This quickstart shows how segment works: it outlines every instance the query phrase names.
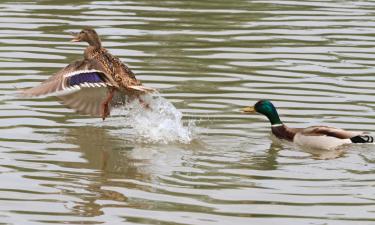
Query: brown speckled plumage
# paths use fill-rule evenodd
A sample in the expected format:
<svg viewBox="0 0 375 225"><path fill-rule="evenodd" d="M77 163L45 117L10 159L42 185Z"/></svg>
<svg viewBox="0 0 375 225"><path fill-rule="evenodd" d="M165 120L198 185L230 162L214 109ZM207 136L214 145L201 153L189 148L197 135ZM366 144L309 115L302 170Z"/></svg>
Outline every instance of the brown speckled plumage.
<svg viewBox="0 0 375 225"><path fill-rule="evenodd" d="M98 48L93 46L90 46L85 49L84 55L85 59L91 59L100 62L103 66L104 72L110 74L119 87L127 89L127 87L134 85L142 85L140 81L137 80L133 72L124 64L120 61L118 57L116 57L109 53L106 49L102 47Z"/></svg>
<svg viewBox="0 0 375 225"><path fill-rule="evenodd" d="M110 114L111 106L115 104L115 99L123 98L127 96L130 100L138 98L142 104L143 100L139 97L143 94L155 91L154 89L145 87L136 78L133 72L117 57L109 53L106 49L102 47L101 41L95 30L91 28L86 28L74 36L73 42L86 42L90 45L84 51L84 59L73 62L37 86L23 91L23 95L28 96L55 95L60 98L65 105L78 111L79 113L100 116L104 119ZM75 77L73 82L71 77Z"/></svg>

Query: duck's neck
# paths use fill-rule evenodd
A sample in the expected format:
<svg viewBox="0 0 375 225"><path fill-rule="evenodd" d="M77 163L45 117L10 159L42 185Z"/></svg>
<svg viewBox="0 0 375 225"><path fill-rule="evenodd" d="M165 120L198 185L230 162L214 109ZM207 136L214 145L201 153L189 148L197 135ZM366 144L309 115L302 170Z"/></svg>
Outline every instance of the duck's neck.
<svg viewBox="0 0 375 225"><path fill-rule="evenodd" d="M84 57L85 59L89 59L96 58L98 54L100 54L101 53L103 49L102 48L98 48L90 45L90 46L87 47L84 52Z"/></svg>
<svg viewBox="0 0 375 225"><path fill-rule="evenodd" d="M100 42L96 42L92 43L89 42L89 46L92 48L96 49L100 49L102 47Z"/></svg>
<svg viewBox="0 0 375 225"><path fill-rule="evenodd" d="M87 40L87 41L90 46L91 47L95 49L100 49L102 47L100 38L98 37L100 36L93 36L91 37Z"/></svg>
<svg viewBox="0 0 375 225"><path fill-rule="evenodd" d="M289 128L285 125L283 124L279 124L277 125L272 125L271 129L273 134L278 138L280 139L284 139L289 141L293 141L293 139L296 133L294 129Z"/></svg>
<svg viewBox="0 0 375 225"><path fill-rule="evenodd" d="M290 130L287 126L283 124L281 120L275 107L272 107L271 110L267 111L269 112L265 114L271 124L271 128L272 132L277 138L281 139L285 139L289 141L293 141L293 140L295 133Z"/></svg>
<svg viewBox="0 0 375 225"><path fill-rule="evenodd" d="M270 111L266 114L265 114L268 119L270 122L272 126L276 126L281 125L283 124L279 117L278 113L276 109L277 108L272 107L271 111Z"/></svg>

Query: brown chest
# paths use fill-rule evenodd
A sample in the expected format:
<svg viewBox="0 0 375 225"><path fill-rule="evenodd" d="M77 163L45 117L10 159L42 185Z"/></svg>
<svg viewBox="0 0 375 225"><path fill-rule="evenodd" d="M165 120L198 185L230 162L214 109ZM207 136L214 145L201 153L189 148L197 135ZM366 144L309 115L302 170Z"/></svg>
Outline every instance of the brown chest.
<svg viewBox="0 0 375 225"><path fill-rule="evenodd" d="M295 134L295 133L289 130L284 126L286 125L280 125L278 126L272 126L271 131L272 129L272 132L276 137L280 139L284 139L289 141L293 141Z"/></svg>
<svg viewBox="0 0 375 225"><path fill-rule="evenodd" d="M120 86L124 87L132 85L138 85L140 84L136 79L131 71L127 67L123 65L119 59L113 56L104 49L103 48L99 49L88 47L85 51L85 58L88 59L93 59L99 63L100 64L103 71L104 72L112 77L115 82Z"/></svg>

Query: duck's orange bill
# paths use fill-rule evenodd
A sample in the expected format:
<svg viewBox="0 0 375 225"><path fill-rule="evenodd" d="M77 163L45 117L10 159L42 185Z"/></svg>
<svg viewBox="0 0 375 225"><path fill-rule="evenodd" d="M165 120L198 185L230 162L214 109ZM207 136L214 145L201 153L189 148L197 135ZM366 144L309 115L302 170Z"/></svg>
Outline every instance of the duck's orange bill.
<svg viewBox="0 0 375 225"><path fill-rule="evenodd" d="M80 41L79 34L77 33L71 32L71 36L72 35L75 37L70 41L73 42L79 42Z"/></svg>
<svg viewBox="0 0 375 225"><path fill-rule="evenodd" d="M256 111L254 107L253 106L250 106L243 108L241 111L245 113L255 113Z"/></svg>

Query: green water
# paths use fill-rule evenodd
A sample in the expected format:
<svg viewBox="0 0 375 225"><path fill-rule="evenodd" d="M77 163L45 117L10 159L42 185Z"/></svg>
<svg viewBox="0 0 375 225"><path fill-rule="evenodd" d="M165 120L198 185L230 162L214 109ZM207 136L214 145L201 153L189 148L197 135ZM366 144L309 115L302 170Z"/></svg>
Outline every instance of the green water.
<svg viewBox="0 0 375 225"><path fill-rule="evenodd" d="M370 145L345 146L342 152L308 152L289 144L272 141L268 122L260 115L243 115L238 110L261 99L270 99L278 108L283 121L295 127L323 124L353 130L374 132L375 88L375 64L373 58L375 50L375 2L369 0L357 1L338 0L316 1L257 0L241 1L154 1L148 0L126 1L73 1L39 0L35 1L0 1L0 224L187 224L208 225L213 224L312 225L375 224L375 206L374 147ZM81 58L85 44L70 43L70 32L79 30L85 26L93 26L101 36L105 47L124 61L145 85L158 89L162 97L173 104L182 114L183 127L156 129L157 124L133 124L125 109L118 110L107 120L79 115L61 105L53 98L30 99L17 96L17 88L33 87L72 61ZM170 140L186 131L189 138ZM156 131L150 139L150 131ZM169 129L170 133L159 133Z"/></svg>

